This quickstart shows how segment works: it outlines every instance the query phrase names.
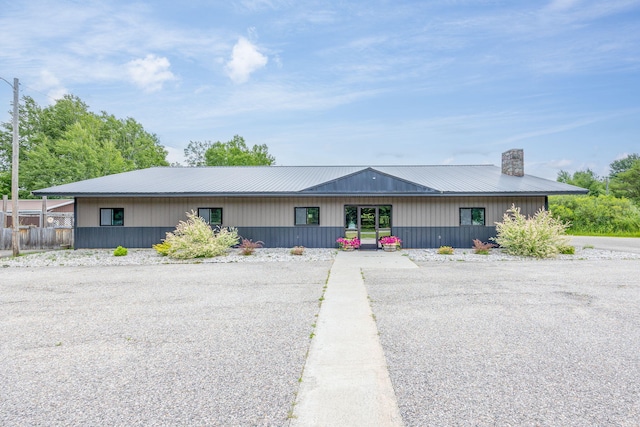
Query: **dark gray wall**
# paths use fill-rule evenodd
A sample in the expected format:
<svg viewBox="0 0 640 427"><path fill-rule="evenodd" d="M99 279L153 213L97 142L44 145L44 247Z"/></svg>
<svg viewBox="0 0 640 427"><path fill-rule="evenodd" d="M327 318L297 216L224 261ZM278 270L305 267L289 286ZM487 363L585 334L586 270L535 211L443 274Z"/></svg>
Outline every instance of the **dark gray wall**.
<svg viewBox="0 0 640 427"><path fill-rule="evenodd" d="M386 195L390 193L398 194L407 193L418 193L423 194L436 193L437 191L429 188L375 171L371 169L368 169L346 177L342 178L314 187L305 190L301 193L327 193L352 194L365 193L369 194L382 193Z"/></svg>
<svg viewBox="0 0 640 427"><path fill-rule="evenodd" d="M256 241L264 241L264 247L281 247L288 248L299 245L311 248L337 248L336 239L344 235L344 229L340 227L241 227L237 230L242 237ZM149 248L153 245L160 242L166 237L166 233L173 231L174 227L77 227L75 235L75 248L114 248L120 245L129 248ZM496 235L495 227L468 226L466 227L393 227L392 233L402 239L404 248L437 248L444 245L460 248L472 248L474 238L485 242Z"/></svg>
<svg viewBox="0 0 640 427"><path fill-rule="evenodd" d="M122 246L128 248L151 248L152 245L159 243L166 237L166 233L174 231L176 227L77 227L75 231L75 248L114 248L118 246Z"/></svg>
<svg viewBox="0 0 640 427"><path fill-rule="evenodd" d="M302 246L310 248L330 248L337 247L336 239L344 235L344 228L340 227L323 227L306 226L302 227L238 227L239 235L245 238L264 242L264 247L280 247L289 248L295 246Z"/></svg>
<svg viewBox="0 0 640 427"><path fill-rule="evenodd" d="M492 237L496 237L496 228L487 226L462 226L458 227L393 227L392 232L402 240L404 248L438 248L441 246L450 246L456 248L471 248L473 245L473 240L476 239L486 242Z"/></svg>

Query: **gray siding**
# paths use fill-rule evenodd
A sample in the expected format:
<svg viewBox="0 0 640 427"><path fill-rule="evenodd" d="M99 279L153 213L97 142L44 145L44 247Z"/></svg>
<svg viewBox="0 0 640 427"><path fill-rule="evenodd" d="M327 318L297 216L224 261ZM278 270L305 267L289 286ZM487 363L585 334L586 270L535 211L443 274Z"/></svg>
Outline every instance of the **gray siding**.
<svg viewBox="0 0 640 427"><path fill-rule="evenodd" d="M128 248L150 248L154 244L159 243L166 237L166 233L174 231L175 227L77 227L75 231L75 248L114 248L121 246Z"/></svg>
<svg viewBox="0 0 640 427"><path fill-rule="evenodd" d="M384 174L371 169L369 169L325 183L321 185L306 189L303 193L337 193L346 194L369 193L383 193L387 194L392 193L398 194L405 193L437 193L436 190L419 185Z"/></svg>
<svg viewBox="0 0 640 427"><path fill-rule="evenodd" d="M238 228L239 234L244 238L252 239L254 241L260 241L264 242L264 247L280 247L289 248L295 246L302 246L310 248L330 248L337 247L336 240L340 237L344 235L344 227L315 227L309 226L307 227L242 227Z"/></svg>
<svg viewBox="0 0 640 427"><path fill-rule="evenodd" d="M310 248L336 248L336 239L344 235L344 229L340 227L241 227L237 230L241 236L252 240L264 242L264 247L280 247L289 248L295 246L304 246ZM160 243L165 237L167 232L173 231L173 227L78 227L76 231L75 248L114 248L120 245L129 248L150 248L153 244ZM392 232L403 240L403 248L437 248L444 245L459 248L471 248L473 239L486 241L495 236L495 227L467 226L469 227L393 227Z"/></svg>
<svg viewBox="0 0 640 427"><path fill-rule="evenodd" d="M441 246L450 246L456 248L471 248L473 245L473 240L477 239L487 243L489 239L496 236L496 227L466 226L460 227L393 227L392 232L402 240L404 248L438 248Z"/></svg>
<svg viewBox="0 0 640 427"><path fill-rule="evenodd" d="M264 247L284 247L303 246L311 248L327 248L336 247L336 239L343 235L344 229L340 227L239 227L238 232L243 238L264 242ZM153 245L160 242L166 237L166 233L173 231L174 227L79 227L76 231L76 248L114 248L120 245L129 248L149 248Z"/></svg>
<svg viewBox="0 0 640 427"><path fill-rule="evenodd" d="M512 204L521 207L523 215L532 215L546 203L545 196L523 197L318 197L307 197L221 197L107 198L78 198L76 202L77 232L75 238L77 248L109 248L119 246L148 248L165 238L166 232L173 231L178 222L186 219L185 212L199 208L214 207L223 207L223 225L237 227L242 237L263 241L266 247L291 247L298 245L309 247L335 247L335 240L344 234L344 205L392 205L392 232L399 236L407 248L433 248L445 245L464 248L471 247L473 239L487 240L495 235L495 222L501 221L504 213ZM294 207L320 207L320 227L294 227ZM486 227L460 227L459 211L461 207L474 208L485 208ZM99 211L101 207L106 208L123 207L125 212L124 227L99 227Z"/></svg>

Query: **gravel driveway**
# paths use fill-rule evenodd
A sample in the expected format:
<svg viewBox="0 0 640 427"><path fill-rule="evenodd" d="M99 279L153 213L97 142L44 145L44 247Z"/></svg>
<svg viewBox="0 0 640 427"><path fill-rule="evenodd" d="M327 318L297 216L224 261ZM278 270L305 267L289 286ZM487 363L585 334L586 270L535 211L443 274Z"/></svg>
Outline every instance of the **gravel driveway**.
<svg viewBox="0 0 640 427"><path fill-rule="evenodd" d="M577 260L573 261L547 260L480 262L419 262L421 269L390 271L367 269L364 274L405 426L606 426L640 426L640 263L637 259L619 260Z"/></svg>
<svg viewBox="0 0 640 427"><path fill-rule="evenodd" d="M67 426L115 425L119 426L212 425L232 426L263 425L284 425L298 386L320 297L331 262L268 263L20 268L5 268L0 271L0 426L62 425Z"/></svg>

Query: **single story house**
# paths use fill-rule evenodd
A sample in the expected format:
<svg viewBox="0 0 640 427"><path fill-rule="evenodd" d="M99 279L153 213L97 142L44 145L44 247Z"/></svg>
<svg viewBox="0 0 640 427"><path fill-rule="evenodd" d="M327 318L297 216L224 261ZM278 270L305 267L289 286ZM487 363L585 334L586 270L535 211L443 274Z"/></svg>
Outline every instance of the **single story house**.
<svg viewBox="0 0 640 427"><path fill-rule="evenodd" d="M71 196L75 198L75 248L149 247L159 242L191 211L195 211L213 226L234 226L242 237L263 241L265 247L336 247L336 239L342 236L360 236L363 249L376 249L380 236L397 235L407 248L430 248L443 246L471 247L473 238L486 241L496 233L495 222L501 221L506 210L514 203L527 216L548 205L548 195L585 194L587 190L562 183L524 174L523 151L516 149L503 153L502 168L491 165L455 166L335 166L184 167L157 167L112 175L33 191L38 196Z"/></svg>
<svg viewBox="0 0 640 427"><path fill-rule="evenodd" d="M41 227L43 223L43 218L46 214L67 213L70 215L74 212L74 199L18 199L18 210L20 218L20 226L28 226ZM0 206L0 228L11 228L13 223L12 212L12 200L3 194L2 204Z"/></svg>

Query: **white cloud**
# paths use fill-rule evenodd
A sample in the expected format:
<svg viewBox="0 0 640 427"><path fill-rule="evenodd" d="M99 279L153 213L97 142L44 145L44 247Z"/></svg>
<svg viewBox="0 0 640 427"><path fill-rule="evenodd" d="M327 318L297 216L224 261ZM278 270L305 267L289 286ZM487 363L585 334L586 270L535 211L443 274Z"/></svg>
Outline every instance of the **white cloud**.
<svg viewBox="0 0 640 427"><path fill-rule="evenodd" d="M175 80L173 73L169 70L170 66L169 60L165 57L160 57L150 54L143 59L139 59L133 60L126 64L127 71L134 84L142 88L148 92L153 92L161 89L163 85L166 81Z"/></svg>
<svg viewBox="0 0 640 427"><path fill-rule="evenodd" d="M229 77L236 83L243 83L247 81L252 73L264 67L268 63L268 58L259 52L256 46L242 36L233 47L231 59L226 63L226 70Z"/></svg>
<svg viewBox="0 0 640 427"><path fill-rule="evenodd" d="M47 92L47 96L49 97L51 101L61 99L69 91L61 83L59 79L52 73L48 70L42 70L40 73L39 80L37 84L38 90L45 91Z"/></svg>

